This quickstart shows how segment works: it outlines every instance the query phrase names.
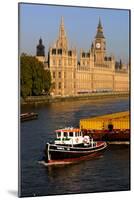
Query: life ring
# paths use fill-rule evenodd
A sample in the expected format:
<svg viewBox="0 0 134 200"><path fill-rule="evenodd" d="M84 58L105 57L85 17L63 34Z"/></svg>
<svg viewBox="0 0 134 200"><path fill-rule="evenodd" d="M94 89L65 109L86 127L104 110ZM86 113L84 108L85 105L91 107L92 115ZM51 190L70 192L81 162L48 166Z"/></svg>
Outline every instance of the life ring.
<svg viewBox="0 0 134 200"><path fill-rule="evenodd" d="M86 143L88 143L88 138L84 138L83 142Z"/></svg>

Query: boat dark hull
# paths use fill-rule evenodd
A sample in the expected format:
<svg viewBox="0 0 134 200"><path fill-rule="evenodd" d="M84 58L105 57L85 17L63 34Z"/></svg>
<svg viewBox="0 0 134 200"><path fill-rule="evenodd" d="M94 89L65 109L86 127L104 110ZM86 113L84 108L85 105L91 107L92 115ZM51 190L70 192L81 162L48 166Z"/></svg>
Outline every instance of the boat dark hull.
<svg viewBox="0 0 134 200"><path fill-rule="evenodd" d="M107 145L105 142L98 142L98 145L93 147L79 147L77 146L73 147L57 145L50 144L48 143L46 147L46 152L45 162L51 164L58 164L71 163L76 162L87 159L92 158L101 154L105 149Z"/></svg>

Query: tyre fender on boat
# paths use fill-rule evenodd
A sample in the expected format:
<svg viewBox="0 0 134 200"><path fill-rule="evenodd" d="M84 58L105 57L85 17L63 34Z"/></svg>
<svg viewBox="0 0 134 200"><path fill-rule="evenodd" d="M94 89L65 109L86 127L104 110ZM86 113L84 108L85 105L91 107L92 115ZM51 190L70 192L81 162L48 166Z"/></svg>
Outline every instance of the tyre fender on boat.
<svg viewBox="0 0 134 200"><path fill-rule="evenodd" d="M88 137L84 137L83 141L86 145L89 141Z"/></svg>

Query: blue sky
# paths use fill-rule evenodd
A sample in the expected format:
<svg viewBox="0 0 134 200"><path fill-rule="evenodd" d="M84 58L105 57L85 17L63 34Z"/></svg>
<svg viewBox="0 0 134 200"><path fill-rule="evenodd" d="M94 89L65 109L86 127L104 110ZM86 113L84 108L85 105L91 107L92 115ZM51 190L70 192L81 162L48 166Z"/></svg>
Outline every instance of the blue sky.
<svg viewBox="0 0 134 200"><path fill-rule="evenodd" d="M88 51L95 36L98 23L100 16L104 31L104 35L106 39L106 46L108 55L114 55L117 60L121 58L124 62L128 62L129 58L129 14L128 10L103 9L97 8L68 7L60 6L55 6L32 4L20 4L19 36L20 40L20 53L24 52L28 54L35 55L36 53L36 46L40 37L42 38L45 46L45 52L47 56L49 46L57 40L61 18L62 15L64 18L65 29L66 31L70 47L72 46L77 48L79 53L80 48L86 51Z"/></svg>

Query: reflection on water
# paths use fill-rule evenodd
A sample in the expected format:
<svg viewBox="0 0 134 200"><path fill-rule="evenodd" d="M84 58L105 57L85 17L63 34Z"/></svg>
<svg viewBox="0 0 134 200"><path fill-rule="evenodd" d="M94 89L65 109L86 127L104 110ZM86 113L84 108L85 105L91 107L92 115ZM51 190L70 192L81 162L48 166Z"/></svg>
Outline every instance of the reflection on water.
<svg viewBox="0 0 134 200"><path fill-rule="evenodd" d="M56 177L58 180L61 176L62 177L64 181L65 179L65 183L66 185L67 179L68 177L72 179L73 179L77 178L75 177L81 174L82 172L84 175L83 171L83 165L87 165L85 164L88 163L92 161L93 162L93 158L91 159L82 161L82 162L67 164L62 165L61 163L61 165L49 166L47 167L47 171L48 179L49 177L50 181L54 181ZM96 160L103 157L104 156L99 156L95 158L94 159L95 160ZM90 176L91 171L89 171L88 175L89 174ZM90 170L92 168L92 166L90 166Z"/></svg>
<svg viewBox="0 0 134 200"><path fill-rule="evenodd" d="M125 176L126 174L128 179L129 175L129 160L128 162L129 152L128 147L121 146L119 147L114 146L109 146L109 149L105 153L104 155L97 158L91 160L87 160L76 164L58 166L50 166L47 168L47 172L48 180L50 184L54 183L58 183L56 187L52 192L52 194L56 194L56 190L61 186L61 190L69 193L78 192L76 193L94 191L94 192L119 190L123 189L124 185L125 185L127 191L128 188L129 190L129 183L127 187L124 183L127 181ZM124 151L124 154L122 154L122 151ZM125 181L125 182L120 181L122 180ZM61 191L58 192L59 195Z"/></svg>
<svg viewBox="0 0 134 200"><path fill-rule="evenodd" d="M125 111L129 109L129 100L126 98L123 99L87 100L82 101L68 102L60 102L42 105L34 107L32 106L26 106L22 108L22 112L28 111L29 112L33 111L39 114L38 120L29 121L21 124L21 158L22 170L21 168L22 181L21 188L22 192L22 196L27 196L59 194L79 193L90 192L110 191L121 190L129 190L129 146L109 146L103 156L91 160L87 160L76 164L46 167L44 165L38 164L38 160L40 160L43 156L43 150L46 142L54 139L54 135L53 131L59 127L72 126L79 126L79 120L86 117L100 115L114 112Z"/></svg>

